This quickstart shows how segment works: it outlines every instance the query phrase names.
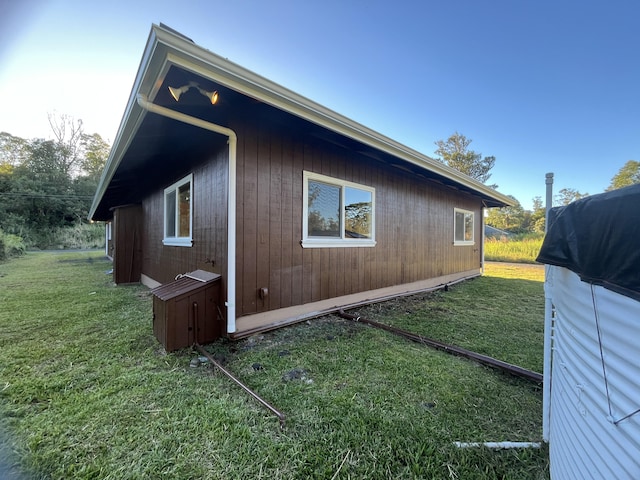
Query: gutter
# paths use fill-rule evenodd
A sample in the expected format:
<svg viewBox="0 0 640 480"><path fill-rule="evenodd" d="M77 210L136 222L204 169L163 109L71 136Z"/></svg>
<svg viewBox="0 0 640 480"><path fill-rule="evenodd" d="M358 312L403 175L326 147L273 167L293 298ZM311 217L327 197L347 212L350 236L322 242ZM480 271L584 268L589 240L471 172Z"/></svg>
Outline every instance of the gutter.
<svg viewBox="0 0 640 480"><path fill-rule="evenodd" d="M324 106L243 67L213 52L202 47L183 36L162 26L153 25L152 32L157 38L157 43L172 48L176 55L169 55L173 64L203 76L245 95L268 104L278 109L325 128L330 131L351 139L448 179L495 203L513 206L513 199L446 165L338 113Z"/></svg>
<svg viewBox="0 0 640 480"><path fill-rule="evenodd" d="M236 168L237 146L237 134L229 128L193 117L150 102L145 94L138 94L136 98L137 102L144 110L228 137L229 152L228 173L228 213L227 236L227 299L225 303L227 310L227 333L236 333L236 308L235 304L236 290L236 266L235 262L236 252Z"/></svg>

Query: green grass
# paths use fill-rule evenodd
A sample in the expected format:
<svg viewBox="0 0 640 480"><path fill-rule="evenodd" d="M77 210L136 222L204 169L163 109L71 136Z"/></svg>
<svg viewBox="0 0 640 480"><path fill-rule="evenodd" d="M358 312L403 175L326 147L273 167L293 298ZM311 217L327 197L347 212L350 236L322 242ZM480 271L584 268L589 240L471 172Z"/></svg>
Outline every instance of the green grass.
<svg viewBox="0 0 640 480"><path fill-rule="evenodd" d="M285 428L280 429L277 419L219 373L207 367L189 368L192 350L165 355L151 330L151 298L144 286L114 287L105 272L112 267L98 252L57 254L31 253L0 266L0 410L5 428L11 435L8 445L21 469L33 479L164 479L325 478L548 479L548 449L499 451L455 448L453 441L538 441L541 436L541 391L537 385L410 342L386 332L331 315L233 343L223 339L207 347L227 368L287 416ZM535 369L541 364L541 322L542 284L539 278L513 279L518 271L493 271L490 265L487 276L452 287L450 291L408 298L361 309L376 319L434 336Z"/></svg>
<svg viewBox="0 0 640 480"><path fill-rule="evenodd" d="M534 235L518 236L512 239L502 238L485 238L485 259L489 261L514 262L525 263L534 263L542 245L543 235L535 234Z"/></svg>

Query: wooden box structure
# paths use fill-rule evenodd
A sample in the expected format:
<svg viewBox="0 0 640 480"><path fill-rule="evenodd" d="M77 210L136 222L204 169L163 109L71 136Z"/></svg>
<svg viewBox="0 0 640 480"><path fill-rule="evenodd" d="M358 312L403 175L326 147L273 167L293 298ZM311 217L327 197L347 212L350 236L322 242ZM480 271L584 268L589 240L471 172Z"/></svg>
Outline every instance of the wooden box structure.
<svg viewBox="0 0 640 480"><path fill-rule="evenodd" d="M219 313L220 283L220 275L200 270L179 276L176 280L153 289L153 331L155 336L164 347L167 352L191 346L195 343L204 344L213 342L224 333L223 321Z"/></svg>

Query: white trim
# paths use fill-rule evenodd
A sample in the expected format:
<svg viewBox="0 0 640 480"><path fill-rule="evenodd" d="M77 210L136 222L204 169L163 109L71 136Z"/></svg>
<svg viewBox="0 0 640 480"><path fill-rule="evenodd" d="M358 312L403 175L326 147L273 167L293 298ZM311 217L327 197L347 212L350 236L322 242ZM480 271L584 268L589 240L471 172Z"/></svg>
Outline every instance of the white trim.
<svg viewBox="0 0 640 480"><path fill-rule="evenodd" d="M193 243L193 217L194 207L193 174L189 174L168 187L164 189L163 218L163 245L170 246L186 246L191 247ZM178 237L180 222L179 207L179 188L189 183L189 237ZM171 237L167 237L167 195L171 193L175 193L174 218L174 230L177 236Z"/></svg>
<svg viewBox="0 0 640 480"><path fill-rule="evenodd" d="M454 225L453 234L453 240L454 246L466 246L475 245L475 212L459 208L454 208L454 216L453 221ZM472 240L456 240L456 217L458 213L462 213L465 215L472 215L473 222L472 229L471 234L472 232ZM464 237L464 231L463 234Z"/></svg>
<svg viewBox="0 0 640 480"><path fill-rule="evenodd" d="M231 129L184 114L152 103L142 94L137 94L137 103L145 110L194 126L223 135L228 137L229 153L228 192L227 257L227 299L225 303L227 310L227 333L234 333L236 329L236 307L235 303L236 287L236 192L236 168L237 134Z"/></svg>
<svg viewBox="0 0 640 480"><path fill-rule="evenodd" d="M347 137L358 141L452 180L485 196L489 199L508 205L513 205L513 199L444 164L375 131L289 89L278 84L184 38L154 24L152 28L157 43L168 47L167 58L173 63L249 96Z"/></svg>
<svg viewBox="0 0 640 480"><path fill-rule="evenodd" d="M513 205L513 199L433 159L397 142L244 68L224 58L161 26L152 25L131 94L93 201L88 217L93 218L122 159L145 116L145 110L137 101L138 95L153 99L161 82L157 81L168 71L167 62L198 74L251 97L264 102L342 135L355 140L451 180L459 185L469 188L495 203Z"/></svg>
<svg viewBox="0 0 640 480"><path fill-rule="evenodd" d="M352 308L357 305L368 304L391 299L400 296L415 294L436 287L454 283L466 279L474 278L480 275L480 268L455 273L409 283L380 288L342 296L330 298L310 303L277 309L239 317L237 321L237 335L233 335L234 339L240 338L261 331L280 327L337 311L342 308Z"/></svg>
<svg viewBox="0 0 640 480"><path fill-rule="evenodd" d="M107 221L106 223L105 221L105 255L108 259L113 260L109 250L110 244L112 237L112 223L111 221Z"/></svg>
<svg viewBox="0 0 640 480"><path fill-rule="evenodd" d="M373 247L376 245L375 234L375 188L352 182L308 171L303 171L303 193L302 236L301 245L305 248L363 247ZM340 205L339 209L340 219L340 237L308 237L308 185L310 180L319 182L338 187L340 190ZM365 238L359 239L346 237L345 228L345 192L346 188L357 189L371 194L371 238Z"/></svg>
<svg viewBox="0 0 640 480"><path fill-rule="evenodd" d="M149 289L153 289L158 287L162 285L163 284L159 282L144 274L141 274L141 284L149 288Z"/></svg>

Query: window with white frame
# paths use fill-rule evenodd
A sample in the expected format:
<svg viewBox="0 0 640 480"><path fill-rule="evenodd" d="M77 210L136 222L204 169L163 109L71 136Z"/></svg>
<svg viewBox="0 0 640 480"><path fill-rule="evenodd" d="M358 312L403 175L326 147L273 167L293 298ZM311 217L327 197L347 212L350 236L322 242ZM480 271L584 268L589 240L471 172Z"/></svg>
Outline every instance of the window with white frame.
<svg viewBox="0 0 640 480"><path fill-rule="evenodd" d="M333 247L368 247L375 246L375 189L370 187L310 172L304 172L303 177L304 182L303 189L304 206L303 210L303 231L302 246L308 248Z"/></svg>
<svg viewBox="0 0 640 480"><path fill-rule="evenodd" d="M164 233L163 244L177 246L192 246L192 229L193 207L192 194L193 176L190 174L164 190Z"/></svg>
<svg viewBox="0 0 640 480"><path fill-rule="evenodd" d="M474 245L474 212L456 208L454 210L454 245Z"/></svg>

